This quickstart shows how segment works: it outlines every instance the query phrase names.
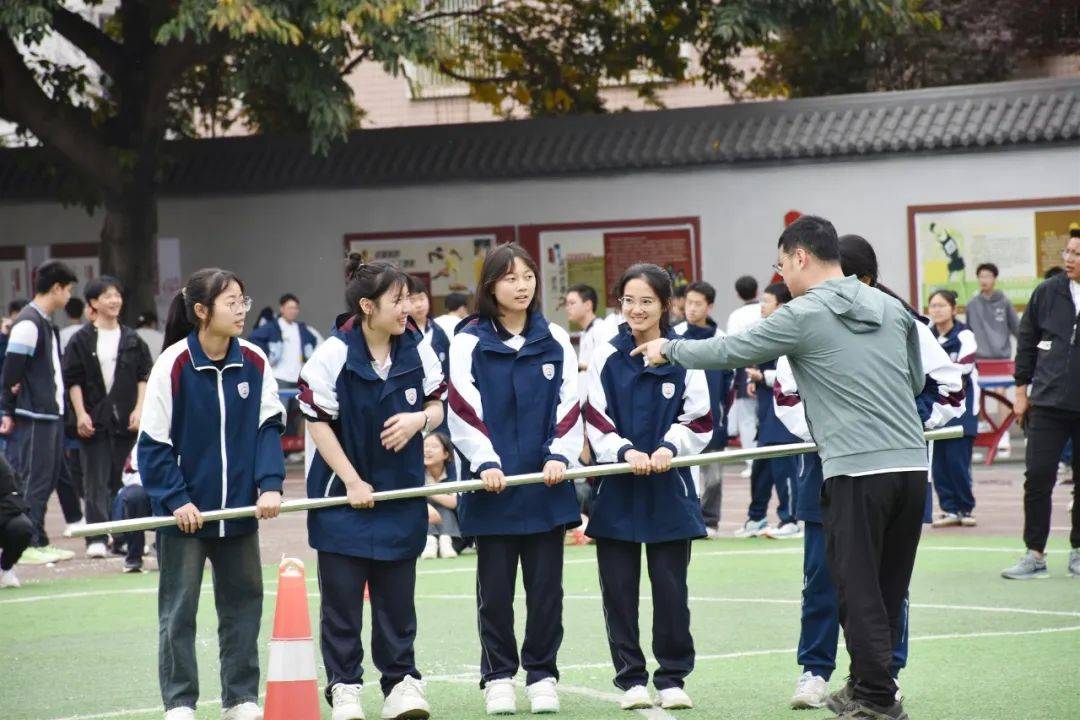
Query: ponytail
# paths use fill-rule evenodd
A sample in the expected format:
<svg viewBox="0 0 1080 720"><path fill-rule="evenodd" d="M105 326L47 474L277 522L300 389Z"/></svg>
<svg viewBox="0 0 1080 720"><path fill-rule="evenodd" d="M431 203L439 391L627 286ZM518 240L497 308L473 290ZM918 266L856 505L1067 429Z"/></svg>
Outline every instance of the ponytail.
<svg viewBox="0 0 1080 720"><path fill-rule="evenodd" d="M234 272L217 268L204 268L193 273L188 279L183 289L173 298L168 311L164 333L165 337L163 347L168 347L178 342L203 325L195 312L195 305L200 304L206 307L211 318L214 304L218 296L224 292L232 282L236 282L244 292L244 283Z"/></svg>

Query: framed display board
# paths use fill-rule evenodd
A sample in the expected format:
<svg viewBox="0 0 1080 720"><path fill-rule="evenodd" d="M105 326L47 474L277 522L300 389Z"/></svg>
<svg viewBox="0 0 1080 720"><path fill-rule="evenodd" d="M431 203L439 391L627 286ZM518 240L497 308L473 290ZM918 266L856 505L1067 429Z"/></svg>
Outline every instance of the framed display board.
<svg viewBox="0 0 1080 720"><path fill-rule="evenodd" d="M539 262L542 281L543 311L549 319L574 331L581 329L569 325L564 308L564 296L567 288L580 283L588 284L596 290L605 308L597 308L597 314L604 317L606 309L615 310L614 285L626 268L637 262L651 262L667 269L675 285L687 284L701 278L701 244L700 217L675 217L619 220L541 225L527 225L519 228L519 241Z"/></svg>
<svg viewBox="0 0 1080 720"><path fill-rule="evenodd" d="M516 237L515 228L511 226L351 233L345 235L345 252L358 252L365 256L366 261L387 261L395 264L404 271L427 281L431 296L433 317L445 312L444 298L451 293L475 294L482 264L486 252L495 245L513 241Z"/></svg>
<svg viewBox="0 0 1080 720"><path fill-rule="evenodd" d="M992 262L1000 269L997 285L1017 308L1023 308L1046 271L1062 264L1061 253L1067 243L1070 223L1080 223L1080 196L939 205L908 206L910 296L915 307L925 308L928 295L936 289L947 288L956 291L961 308L978 290L976 270L980 263Z"/></svg>

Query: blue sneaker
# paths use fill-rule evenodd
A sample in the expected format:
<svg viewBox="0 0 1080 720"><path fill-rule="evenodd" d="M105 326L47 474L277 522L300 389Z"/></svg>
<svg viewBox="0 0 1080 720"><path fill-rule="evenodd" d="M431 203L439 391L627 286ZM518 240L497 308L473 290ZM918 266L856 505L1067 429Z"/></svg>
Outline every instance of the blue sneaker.
<svg viewBox="0 0 1080 720"><path fill-rule="evenodd" d="M763 535L769 528L766 518L759 521L747 520L744 526L735 531L734 535L738 538L748 538L757 537Z"/></svg>

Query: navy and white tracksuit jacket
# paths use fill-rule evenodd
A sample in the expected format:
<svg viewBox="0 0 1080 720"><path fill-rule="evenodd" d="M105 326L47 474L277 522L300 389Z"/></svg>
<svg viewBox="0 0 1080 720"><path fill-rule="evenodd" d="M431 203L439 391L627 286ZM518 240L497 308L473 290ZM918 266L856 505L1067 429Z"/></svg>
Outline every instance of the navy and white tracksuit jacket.
<svg viewBox="0 0 1080 720"><path fill-rule="evenodd" d="M659 448L668 447L675 456L701 453L710 441L714 425L705 373L668 364L656 367L645 366L642 358L629 356L636 344L629 326L625 324L614 338L598 346L588 364L588 399L584 412L589 439L598 464L622 462L631 448L650 455ZM586 533L592 537L640 543L658 543L705 536L706 532L700 505L689 468L679 468L660 474L637 476L630 474L600 478L592 504Z"/></svg>
<svg viewBox="0 0 1080 720"><path fill-rule="evenodd" d="M424 486L423 438L418 432L400 453L386 449L379 438L388 419L400 413L422 411L426 402L440 399L445 389L441 366L431 348L411 321L405 332L391 339L390 370L384 381L372 366L372 357L355 315L339 316L336 329L317 350L301 371L298 400L302 411L309 420L329 423L350 461L362 479L378 491ZM315 550L375 560L392 561L418 558L425 545L427 528L427 504L423 497L376 504L372 509L358 510L346 505L308 513L309 543ZM345 486L317 451L307 475L307 493L312 498L347 495Z"/></svg>
<svg viewBox="0 0 1080 720"><path fill-rule="evenodd" d="M581 455L584 440L579 401L577 359L567 331L533 312L522 335L513 336L494 320L473 316L463 321L450 343L449 424L452 440L461 460L463 479L476 477L489 468L500 468L507 476L540 471L548 460L558 460L569 466ZM573 482L565 482L551 488L541 484L512 487L500 493L468 493L459 498L458 515L463 536L506 535L528 535L581 524Z"/></svg>
<svg viewBox="0 0 1080 720"><path fill-rule="evenodd" d="M972 485L971 462L973 443L978 431L979 390L975 360L977 345L975 336L971 329L961 323L954 323L953 328L944 335L938 335L936 328L930 328L943 349L960 369L963 375L965 399L963 416L948 421L947 426L961 426L964 431L964 437L948 440L936 441L933 445L931 476L942 509L945 513L968 514L974 510L975 502Z"/></svg>
<svg viewBox="0 0 1080 720"><path fill-rule="evenodd" d="M208 358L194 333L164 350L155 363L148 381L137 445L137 463L155 515L168 515L189 502L204 511L254 505L261 492L282 490L285 468L280 442L284 411L269 361L258 346L239 338L232 339L221 370ZM194 535L209 538L236 536L257 531L257 520L251 518L207 523ZM179 535L181 530L171 526L160 532Z"/></svg>
<svg viewBox="0 0 1080 720"><path fill-rule="evenodd" d="M734 370L704 370L710 397L710 410L713 421L712 437L704 451L723 450L728 444L727 417L728 399L734 383L735 374ZM685 321L678 324L672 329L675 336L685 339L708 339L716 335L725 336L712 319L707 318L707 327L700 327Z"/></svg>
<svg viewBox="0 0 1080 720"><path fill-rule="evenodd" d="M284 344L282 332L279 322L280 317L275 319L256 328L249 336L249 340L260 347L269 359L271 366L277 366L281 360L284 349ZM321 337L303 322L298 322L300 339L301 363L305 362L313 356L315 350L322 341Z"/></svg>

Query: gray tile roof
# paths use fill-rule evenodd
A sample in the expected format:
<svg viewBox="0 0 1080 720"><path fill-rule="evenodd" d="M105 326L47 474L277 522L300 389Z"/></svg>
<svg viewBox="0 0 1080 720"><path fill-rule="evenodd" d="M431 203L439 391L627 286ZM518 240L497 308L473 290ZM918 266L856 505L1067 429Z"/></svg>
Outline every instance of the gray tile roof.
<svg viewBox="0 0 1080 720"><path fill-rule="evenodd" d="M1025 146L1080 143L1080 77L740 104L674 110L358 131L323 155L311 155L307 138L260 136L173 142L167 145L168 160L161 179L161 194L246 193L308 188L365 187L469 180L613 173L694 166L807 161L907 153L975 151ZM62 179L45 171L40 150L0 150L0 199L33 199L53 196Z"/></svg>

